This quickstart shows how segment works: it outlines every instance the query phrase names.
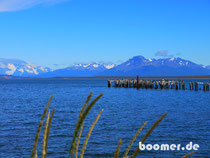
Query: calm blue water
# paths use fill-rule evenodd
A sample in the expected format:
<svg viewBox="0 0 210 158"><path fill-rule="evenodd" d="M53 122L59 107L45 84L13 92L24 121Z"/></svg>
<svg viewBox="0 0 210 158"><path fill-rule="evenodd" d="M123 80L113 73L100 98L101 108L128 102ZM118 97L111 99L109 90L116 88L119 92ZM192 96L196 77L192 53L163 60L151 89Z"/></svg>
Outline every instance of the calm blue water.
<svg viewBox="0 0 210 158"><path fill-rule="evenodd" d="M167 116L153 132L145 143L150 143L154 144L158 143L179 144L185 145L191 141L200 145L199 149L193 157L210 157L210 151L209 147L210 141L210 92L173 90L152 90L148 89L138 90L131 88L107 88L107 81L102 79L36 79L32 80L0 80L0 157L5 158L22 157L20 158L30 157L31 152L37 128L43 111L50 95L53 94L54 96L50 110L55 109L55 113L51 130L48 151L48 157L59 158L68 156L73 133L80 109L89 93L93 91L95 97L103 92L104 96L93 108L85 121L85 126L81 142L83 142L90 125L102 108L105 110L94 129L89 141L84 157L93 158L112 157L120 138L123 140L121 156L129 144L133 136L144 122L148 120L148 123L134 144L131 152L133 152L144 134L159 117L166 112L168 112ZM141 157L181 157L190 151L146 151L141 153ZM38 157L41 157L42 143L41 136L38 149Z"/></svg>

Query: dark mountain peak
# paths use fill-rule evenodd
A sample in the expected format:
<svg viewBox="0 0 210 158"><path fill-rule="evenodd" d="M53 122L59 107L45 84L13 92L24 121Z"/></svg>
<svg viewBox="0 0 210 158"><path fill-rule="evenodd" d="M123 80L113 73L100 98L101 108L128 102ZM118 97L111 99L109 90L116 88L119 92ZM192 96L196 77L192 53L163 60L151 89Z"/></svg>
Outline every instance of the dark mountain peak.
<svg viewBox="0 0 210 158"><path fill-rule="evenodd" d="M147 59L142 56L136 56L119 65L103 73L102 75L123 76L134 76L138 75L147 76L184 76L189 75L187 76L200 75L209 75L210 73L210 69L206 66L201 65L191 62L191 61L180 58L181 57L175 58L176 57L171 58L153 59L154 58Z"/></svg>

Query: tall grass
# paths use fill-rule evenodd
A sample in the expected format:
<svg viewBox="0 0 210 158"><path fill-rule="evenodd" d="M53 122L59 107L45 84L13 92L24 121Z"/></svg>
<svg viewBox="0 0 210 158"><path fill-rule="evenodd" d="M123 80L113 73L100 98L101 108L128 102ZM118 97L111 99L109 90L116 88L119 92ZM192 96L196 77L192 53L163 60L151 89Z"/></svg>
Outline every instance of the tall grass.
<svg viewBox="0 0 210 158"><path fill-rule="evenodd" d="M83 158L84 152L85 152L88 141L93 130L93 129L98 121L103 111L103 108L97 116L95 120L92 124L87 135L84 143L81 151L80 158Z"/></svg>
<svg viewBox="0 0 210 158"><path fill-rule="evenodd" d="M97 97L90 102L93 93L91 92L89 96L87 98L85 102L80 111L78 120L76 124L72 141L70 150L69 157L73 157L77 158L79 149L80 140L84 126L85 122L84 121L90 111L95 104L103 95L103 93L101 94ZM40 133L43 123L45 117L48 111L47 119L46 117L46 119L44 131L43 135L42 154L42 158L46 158L47 154L47 149L49 137L50 130L55 110L52 111L51 116L50 115L50 111L48 112L49 107L53 96L51 96L43 113L38 127L33 147L31 157L33 158L37 158L38 156L37 151L37 147ZM82 147L80 154L80 158L83 158L90 136L103 111L103 109L102 109L92 124L87 135ZM133 144L137 138L138 136L144 128L147 123L147 120L138 130L132 139L125 152L124 153L123 158L127 158L130 150ZM141 141L143 144L149 136L153 131L159 124L167 115L167 113L166 113L160 117L152 126L144 136ZM116 150L114 154L114 158L118 158L120 154L120 151L122 143L122 139L120 139ZM136 158L140 151L139 147L137 147L133 154L128 158ZM188 154L182 157L182 158L186 158L190 156L196 152L192 152ZM89 101L90 103L88 106Z"/></svg>
<svg viewBox="0 0 210 158"><path fill-rule="evenodd" d="M43 143L42 156L44 158L46 158L46 145L47 133L49 121L50 113L49 111L48 114L45 125L43 137Z"/></svg>
<svg viewBox="0 0 210 158"><path fill-rule="evenodd" d="M77 158L79 146L80 140L82 133L84 125L85 122L84 121L81 127L79 135L77 139L77 142L75 154L75 158Z"/></svg>
<svg viewBox="0 0 210 158"><path fill-rule="evenodd" d="M141 131L142 131L144 127L147 123L147 120L140 128L136 133L130 143L127 149L126 150L125 154L124 154L123 158L126 158L132 145Z"/></svg>
<svg viewBox="0 0 210 158"><path fill-rule="evenodd" d="M114 158L118 158L120 151L120 150L122 143L122 139L120 139L116 150L114 154Z"/></svg>
<svg viewBox="0 0 210 158"><path fill-rule="evenodd" d="M35 156L35 154L37 146L40 133L42 125L43 125L43 121L45 117L51 103L51 101L53 98L53 96L51 96L43 113L40 121L39 126L37 130L37 131L34 144L33 147L31 157L34 158Z"/></svg>
<svg viewBox="0 0 210 158"><path fill-rule="evenodd" d="M103 93L101 94L97 97L89 104L85 110L80 116L76 125L73 138L72 144L70 149L70 153L69 157L73 157L75 149L76 138L77 138L80 128L83 122L91 109L94 105L103 95ZM80 113L84 110L84 106L87 106L85 105L84 104L83 108L82 108ZM86 101L91 98L88 97ZM92 96L92 92L91 94L88 96Z"/></svg>

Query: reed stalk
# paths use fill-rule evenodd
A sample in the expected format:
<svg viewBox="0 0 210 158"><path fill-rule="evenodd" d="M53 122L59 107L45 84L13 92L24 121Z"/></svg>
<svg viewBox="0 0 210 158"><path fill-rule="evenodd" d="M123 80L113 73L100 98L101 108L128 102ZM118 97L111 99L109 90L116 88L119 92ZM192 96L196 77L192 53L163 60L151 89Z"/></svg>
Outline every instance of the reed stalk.
<svg viewBox="0 0 210 158"><path fill-rule="evenodd" d="M97 116L95 120L92 124L87 135L84 143L80 154L80 158L83 158L84 152L85 152L88 141L93 130L101 115L103 111L103 108Z"/></svg>
<svg viewBox="0 0 210 158"><path fill-rule="evenodd" d="M167 113L166 113L160 117L152 126L142 139L141 142L144 143L144 142L152 132L158 125L163 119L165 116L166 118ZM132 158L136 158L136 157L138 154L140 150L139 147L137 147L134 153L131 157Z"/></svg>
<svg viewBox="0 0 210 158"><path fill-rule="evenodd" d="M78 127L79 125L79 120L80 120L82 116L86 106L90 100L93 94L93 92L91 92L87 98L83 106L80 111L79 117L75 127L75 131ZM77 154L77 152L75 156L76 158ZM74 154L74 151L71 152ZM75 143L76 143L76 142L75 141ZM77 148L77 147L76 146L76 148Z"/></svg>
<svg viewBox="0 0 210 158"><path fill-rule="evenodd" d="M78 151L80 140L82 133L85 121L84 123L83 121L83 123L80 130L78 137L76 148L75 153L75 158L77 158L78 154Z"/></svg>
<svg viewBox="0 0 210 158"><path fill-rule="evenodd" d="M74 152L76 141L77 136L80 128L87 115L96 102L103 96L103 93L102 93L92 101L87 107L81 117L78 121L75 129L72 143L70 150L70 153L69 158L71 154L72 158L74 154Z"/></svg>
<svg viewBox="0 0 210 158"><path fill-rule="evenodd" d="M37 150L35 153L35 158L37 158Z"/></svg>
<svg viewBox="0 0 210 158"><path fill-rule="evenodd" d="M186 158L194 154L195 152L196 154L195 150L194 152L192 152L188 154L187 154L181 158Z"/></svg>
<svg viewBox="0 0 210 158"><path fill-rule="evenodd" d="M46 153L47 155L46 150L46 145L47 133L49 121L50 112L48 112L48 114L45 125L43 137L43 145L42 154L42 158L46 158Z"/></svg>
<svg viewBox="0 0 210 158"><path fill-rule="evenodd" d="M120 151L120 150L122 143L122 139L120 139L116 150L114 154L114 158L118 158Z"/></svg>
<svg viewBox="0 0 210 158"><path fill-rule="evenodd" d="M49 123L47 131L46 143L46 147L45 150L47 154L47 149L48 145L49 135L52 122L52 120L54 116L55 109L54 108L50 117Z"/></svg>
<svg viewBox="0 0 210 158"><path fill-rule="evenodd" d="M80 111L79 117L75 127L74 136L76 134L76 136L73 137L73 140L72 145L70 151L73 157L74 151L74 146L75 146L77 134L76 133L75 133L78 128L80 128L79 125L79 123L82 117L83 113L83 111L84 111L86 106L90 100L93 94L93 92L91 92L87 98L83 106Z"/></svg>
<svg viewBox="0 0 210 158"><path fill-rule="evenodd" d="M80 112L80 115L82 115L84 111L86 106L90 100L93 94L93 92L91 92L87 98Z"/></svg>
<svg viewBox="0 0 210 158"><path fill-rule="evenodd" d="M43 125L43 121L49 108L51 101L53 97L53 94L48 101L47 106L46 106L41 118L38 129L37 130L37 131L34 144L33 147L31 157L34 158L36 149L37 147L39 137L42 125Z"/></svg>
<svg viewBox="0 0 210 158"><path fill-rule="evenodd" d="M139 134L143 129L147 123L147 120L139 129L134 136L129 145L127 148L127 149L123 157L124 158L126 158L129 152L132 145L136 139Z"/></svg>

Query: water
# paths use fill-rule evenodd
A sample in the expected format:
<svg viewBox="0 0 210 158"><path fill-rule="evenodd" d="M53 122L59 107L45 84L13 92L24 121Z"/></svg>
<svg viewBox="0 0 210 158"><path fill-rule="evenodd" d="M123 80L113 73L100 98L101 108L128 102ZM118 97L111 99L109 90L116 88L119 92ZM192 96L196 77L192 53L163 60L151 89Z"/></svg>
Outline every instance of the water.
<svg viewBox="0 0 210 158"><path fill-rule="evenodd" d="M55 113L51 130L48 151L48 157L59 158L68 156L73 133L80 109L89 93L93 91L95 97L103 92L104 96L93 108L85 121L84 131L81 140L83 142L89 129L90 125L102 108L105 109L95 127L89 140L85 154L85 158L94 158L113 157L117 145L120 138L123 140L121 157L136 132L145 121L149 121L145 128L139 136L133 146L130 153L134 151L142 137L146 132L159 117L166 112L168 112L167 116L151 134L145 143L159 144L164 143L185 145L191 141L201 146L193 157L208 157L210 152L209 145L210 135L210 131L209 127L210 123L210 92L181 90L155 90L145 89L137 90L133 88L107 88L107 81L103 79L32 79L30 80L0 80L0 157L5 158L22 157L20 158L30 157L31 152L34 141L37 128L43 111L50 95L53 94L54 96L50 110L55 109ZM145 151L141 153L141 157L181 157L191 151ZM42 136L38 146L38 157L41 157L42 143Z"/></svg>

